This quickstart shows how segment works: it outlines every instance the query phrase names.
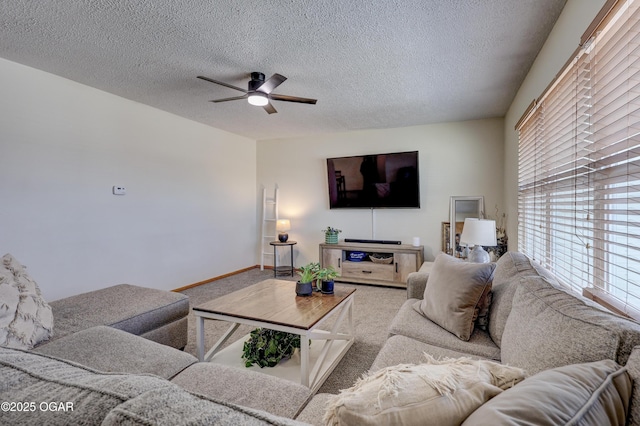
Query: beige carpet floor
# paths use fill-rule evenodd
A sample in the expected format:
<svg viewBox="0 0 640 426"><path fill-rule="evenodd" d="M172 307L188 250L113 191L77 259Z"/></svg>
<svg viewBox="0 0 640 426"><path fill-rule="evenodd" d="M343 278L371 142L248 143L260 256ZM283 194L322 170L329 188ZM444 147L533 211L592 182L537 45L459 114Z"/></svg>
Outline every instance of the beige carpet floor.
<svg viewBox="0 0 640 426"><path fill-rule="evenodd" d="M406 290L376 286L341 283L337 282L336 286L352 287L357 289L354 302L354 320L356 332L355 342L348 352L319 390L320 393L337 393L341 390L349 387L364 373L368 370L385 341L389 324L406 298ZM191 308L205 302L266 279L273 278L273 270L261 271L257 268L242 273L183 291L190 299ZM229 324L221 321L207 320L205 324L205 344L207 348L211 347L228 328ZM184 350L196 356L195 339L195 325L193 313L189 313L188 344ZM233 336L229 343L240 338L253 328L242 325ZM295 281L298 277L277 277L281 279Z"/></svg>

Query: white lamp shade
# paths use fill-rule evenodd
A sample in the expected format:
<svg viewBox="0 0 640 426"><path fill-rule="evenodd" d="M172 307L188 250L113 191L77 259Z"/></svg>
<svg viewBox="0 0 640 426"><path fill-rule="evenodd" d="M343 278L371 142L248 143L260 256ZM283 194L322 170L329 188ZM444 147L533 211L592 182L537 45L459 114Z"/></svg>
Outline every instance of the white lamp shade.
<svg viewBox="0 0 640 426"><path fill-rule="evenodd" d="M291 229L290 224L290 220L286 219L279 219L281 220L277 220L276 226L276 230L280 232L286 232L290 230Z"/></svg>
<svg viewBox="0 0 640 426"><path fill-rule="evenodd" d="M251 93L248 97L248 101L251 105L258 106L264 106L268 104L268 98L266 94L259 92L253 92L255 93Z"/></svg>
<svg viewBox="0 0 640 426"><path fill-rule="evenodd" d="M472 246L476 245L483 246L494 246L497 244L496 233L496 225L494 220L488 220L472 218L466 218L464 224L462 233L460 237L460 244Z"/></svg>

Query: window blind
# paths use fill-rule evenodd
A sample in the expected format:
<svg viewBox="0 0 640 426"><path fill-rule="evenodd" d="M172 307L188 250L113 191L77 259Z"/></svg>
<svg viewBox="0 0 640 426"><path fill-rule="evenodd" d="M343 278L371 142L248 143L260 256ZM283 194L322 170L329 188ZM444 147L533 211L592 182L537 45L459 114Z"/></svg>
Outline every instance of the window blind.
<svg viewBox="0 0 640 426"><path fill-rule="evenodd" d="M579 292L586 287L594 287L615 300L614 305L635 316L640 311L640 13L639 0L626 0L609 7L606 18L598 17L599 23L551 85L519 122L519 166L518 222L519 250L551 270L570 288Z"/></svg>

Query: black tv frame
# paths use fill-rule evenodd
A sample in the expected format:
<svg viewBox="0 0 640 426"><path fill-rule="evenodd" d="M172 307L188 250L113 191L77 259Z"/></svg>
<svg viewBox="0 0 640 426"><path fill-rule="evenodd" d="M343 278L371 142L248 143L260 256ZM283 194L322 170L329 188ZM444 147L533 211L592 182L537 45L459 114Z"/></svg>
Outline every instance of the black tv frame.
<svg viewBox="0 0 640 426"><path fill-rule="evenodd" d="M327 175L330 209L353 208L420 208L419 151L406 151L327 158Z"/></svg>

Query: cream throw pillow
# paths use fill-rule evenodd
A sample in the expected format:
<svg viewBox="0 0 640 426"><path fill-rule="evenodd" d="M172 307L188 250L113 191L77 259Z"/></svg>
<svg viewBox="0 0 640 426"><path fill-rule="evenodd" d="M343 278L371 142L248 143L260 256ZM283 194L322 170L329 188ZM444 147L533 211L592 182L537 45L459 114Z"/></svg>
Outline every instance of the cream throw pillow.
<svg viewBox="0 0 640 426"><path fill-rule="evenodd" d="M445 359L438 361L425 353L426 360L425 364L404 364L388 367L359 379L354 386L330 397L324 419L326 425L424 425L428 418L428 424L441 425L458 425L480 406L490 399L523 379L525 375L524 370L485 360L473 360L469 358Z"/></svg>
<svg viewBox="0 0 640 426"><path fill-rule="evenodd" d="M0 269L0 346L23 349L30 349L40 342L50 338L53 326L52 309L42 297L39 287L27 273L25 267L9 254L7 254L1 258Z"/></svg>
<svg viewBox="0 0 640 426"><path fill-rule="evenodd" d="M496 264L492 263L481 264L462 261L445 254L440 254L436 258L428 279L423 299L416 307L419 313L463 340L468 341L474 329L474 322L477 318L480 302L483 296L488 297ZM488 311L488 304L485 309Z"/></svg>

